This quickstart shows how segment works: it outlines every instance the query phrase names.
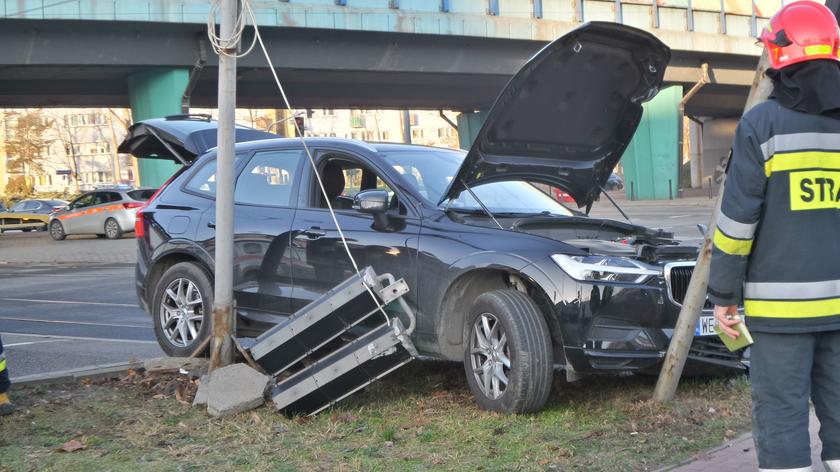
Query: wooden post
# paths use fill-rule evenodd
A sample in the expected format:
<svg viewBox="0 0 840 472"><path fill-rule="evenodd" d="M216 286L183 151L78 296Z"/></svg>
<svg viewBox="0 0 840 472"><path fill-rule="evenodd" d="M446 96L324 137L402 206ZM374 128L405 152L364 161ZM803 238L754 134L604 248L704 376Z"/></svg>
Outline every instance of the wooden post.
<svg viewBox="0 0 840 472"><path fill-rule="evenodd" d="M708 284L713 234L715 230L725 186L725 175L720 186L713 214L707 229L685 297L654 392L653 399L658 402L668 402L673 400L694 336L695 328L706 299L706 292ZM766 99L772 89L772 81L763 74L770 63L765 51L760 59L743 114Z"/></svg>

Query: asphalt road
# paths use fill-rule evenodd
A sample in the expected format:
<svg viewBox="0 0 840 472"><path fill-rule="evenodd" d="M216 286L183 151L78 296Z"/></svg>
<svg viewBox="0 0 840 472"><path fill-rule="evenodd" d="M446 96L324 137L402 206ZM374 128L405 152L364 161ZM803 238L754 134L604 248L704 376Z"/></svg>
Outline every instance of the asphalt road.
<svg viewBox="0 0 840 472"><path fill-rule="evenodd" d="M0 332L7 351L12 378L33 374L162 356L162 352L156 343L150 319L137 305L134 284L135 241L131 235L115 241L86 237L72 237L60 242L53 241L46 232L32 233L8 233L0 234ZM698 223L706 224L714 202L705 197L672 201L640 202L618 201L634 223L672 231L680 238L699 241ZM603 197L593 208L591 215L623 220L623 216Z"/></svg>
<svg viewBox="0 0 840 472"><path fill-rule="evenodd" d="M45 233L6 233L0 236L0 330L9 361L9 369L13 379L20 376L159 356L163 355L155 340L149 317L137 305L133 284L134 241L131 237L112 242L93 238L76 238L56 243Z"/></svg>

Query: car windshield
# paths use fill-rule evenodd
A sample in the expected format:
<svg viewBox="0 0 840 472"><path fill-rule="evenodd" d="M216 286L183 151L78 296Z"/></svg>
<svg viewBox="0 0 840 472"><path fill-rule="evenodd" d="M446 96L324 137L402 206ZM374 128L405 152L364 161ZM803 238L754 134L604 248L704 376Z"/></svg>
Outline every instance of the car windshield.
<svg viewBox="0 0 840 472"><path fill-rule="evenodd" d="M445 149L433 149L427 150L419 149L415 150L380 152L381 156L402 175L403 179L431 203L437 205L466 156L465 152ZM512 213L542 213L567 216L572 216L572 212L533 184L523 181L514 180L488 183L471 187L474 193L491 212L499 214ZM449 209L482 212L481 206L468 192L463 191L449 205Z"/></svg>

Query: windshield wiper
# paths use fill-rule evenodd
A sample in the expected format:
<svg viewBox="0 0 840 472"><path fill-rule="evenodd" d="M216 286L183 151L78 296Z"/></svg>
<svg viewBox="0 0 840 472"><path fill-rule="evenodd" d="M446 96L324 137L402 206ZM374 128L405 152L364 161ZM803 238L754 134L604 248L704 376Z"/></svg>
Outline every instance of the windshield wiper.
<svg viewBox="0 0 840 472"><path fill-rule="evenodd" d="M622 209L607 192L605 188L604 187L600 187L602 191L602 194L606 196L608 199L615 207L620 213L630 224L634 224L632 221Z"/></svg>
<svg viewBox="0 0 840 472"><path fill-rule="evenodd" d="M482 209L493 221L500 229L504 229L495 217L490 211L466 183L464 180L460 180L464 187L476 202L480 205ZM449 203L451 204L452 199ZM447 207L448 210L448 204Z"/></svg>

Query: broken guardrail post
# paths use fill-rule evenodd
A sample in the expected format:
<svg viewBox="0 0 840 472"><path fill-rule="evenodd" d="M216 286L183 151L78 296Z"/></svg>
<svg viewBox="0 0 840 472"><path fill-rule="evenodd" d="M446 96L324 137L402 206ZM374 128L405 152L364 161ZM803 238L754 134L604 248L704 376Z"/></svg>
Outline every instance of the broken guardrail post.
<svg viewBox="0 0 840 472"><path fill-rule="evenodd" d="M417 354L410 337L415 325L415 315L403 297L409 290L403 279L396 280L389 274L377 275L369 266L360 271L361 278L355 275L341 283L294 314L290 318L258 337L249 351L255 362L269 373L276 376L294 367L302 360L315 354L322 355L320 359L277 384L273 390L272 395L276 408L290 414L315 414L412 360ZM383 307L395 302L409 319L410 325L406 330L398 318L385 315ZM343 336L357 334L367 327L366 333L325 355L326 345ZM361 324L377 313L382 313L385 320L371 328L369 322Z"/></svg>

